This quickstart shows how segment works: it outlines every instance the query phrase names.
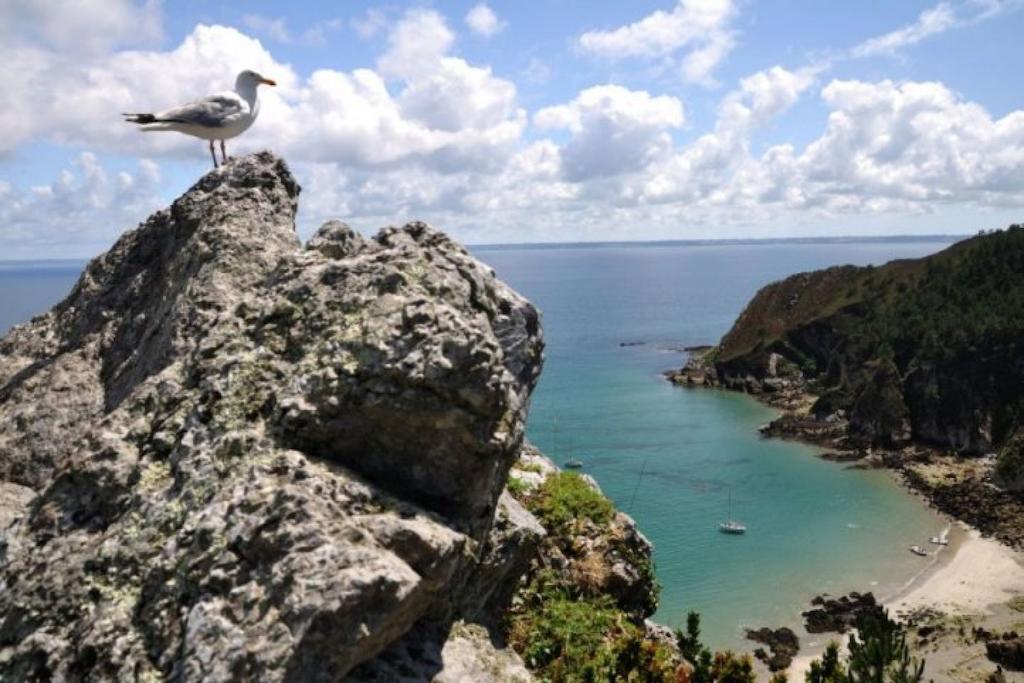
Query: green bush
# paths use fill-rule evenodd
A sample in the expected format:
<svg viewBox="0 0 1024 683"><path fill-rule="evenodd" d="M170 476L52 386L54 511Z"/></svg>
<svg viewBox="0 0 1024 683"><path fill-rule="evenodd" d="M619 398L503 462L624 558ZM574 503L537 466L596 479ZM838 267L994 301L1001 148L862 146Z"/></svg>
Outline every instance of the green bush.
<svg viewBox="0 0 1024 683"><path fill-rule="evenodd" d="M586 681L634 681L638 683L669 683L677 679L672 653L662 644L647 638L644 629L630 621L607 596L592 599L575 597L556 589L533 586L531 603L514 615L509 628L509 642L539 679L553 682Z"/></svg>
<svg viewBox="0 0 1024 683"><path fill-rule="evenodd" d="M518 477L514 476L509 476L506 485L507 489L514 497L518 498L525 494L529 488L525 481Z"/></svg>
<svg viewBox="0 0 1024 683"><path fill-rule="evenodd" d="M550 475L527 501L527 507L547 529L557 531L563 530L578 520L588 519L600 526L610 523L614 513L614 508L611 502L587 483L579 474L572 472L559 472Z"/></svg>

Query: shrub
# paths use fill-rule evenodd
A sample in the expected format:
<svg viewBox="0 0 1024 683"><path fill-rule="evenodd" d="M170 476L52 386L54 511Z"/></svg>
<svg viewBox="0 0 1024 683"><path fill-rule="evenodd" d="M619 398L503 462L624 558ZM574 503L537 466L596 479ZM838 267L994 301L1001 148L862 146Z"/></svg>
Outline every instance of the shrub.
<svg viewBox="0 0 1024 683"><path fill-rule="evenodd" d="M552 473L527 501L527 507L549 531L558 531L566 529L569 525L578 520L588 519L599 525L606 525L612 518L615 509L610 501L586 482L579 474L572 472Z"/></svg>
<svg viewBox="0 0 1024 683"><path fill-rule="evenodd" d="M534 591L534 602L513 617L509 630L509 642L521 655L540 680L559 681L635 681L639 683L669 683L680 679L670 650L660 643L646 637L645 630L633 623L605 596L598 598L578 598L559 590L542 587Z"/></svg>
<svg viewBox="0 0 1024 683"><path fill-rule="evenodd" d="M510 494L518 498L525 494L529 488L525 481L518 477L509 475L506 486Z"/></svg>

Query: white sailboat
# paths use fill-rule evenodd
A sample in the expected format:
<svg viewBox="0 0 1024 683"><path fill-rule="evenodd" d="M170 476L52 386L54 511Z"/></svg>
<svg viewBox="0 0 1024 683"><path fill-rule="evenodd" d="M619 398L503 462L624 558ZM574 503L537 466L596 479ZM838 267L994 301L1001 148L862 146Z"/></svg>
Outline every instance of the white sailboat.
<svg viewBox="0 0 1024 683"><path fill-rule="evenodd" d="M719 524L719 530L723 533L736 535L745 533L747 529L745 525L733 519L731 513L731 488L729 491L729 505L728 510L729 512L727 520Z"/></svg>

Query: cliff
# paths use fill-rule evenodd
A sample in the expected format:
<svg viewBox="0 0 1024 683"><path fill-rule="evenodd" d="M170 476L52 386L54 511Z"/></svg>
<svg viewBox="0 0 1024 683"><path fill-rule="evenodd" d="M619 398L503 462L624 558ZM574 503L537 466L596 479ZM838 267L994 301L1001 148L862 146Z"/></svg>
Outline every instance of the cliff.
<svg viewBox="0 0 1024 683"><path fill-rule="evenodd" d="M846 420L853 443L870 446L897 447L914 441L968 454L984 454L1008 444L1024 420L1024 231L1019 225L1006 230L979 235L926 258L890 262L880 267L840 267L795 275L760 290L702 365L713 369L708 382L768 395L795 387L809 391L817 397L811 415Z"/></svg>
<svg viewBox="0 0 1024 683"><path fill-rule="evenodd" d="M808 440L839 451L834 457L856 459L873 452L872 462L902 469L911 483L925 491L937 506L1013 544L1024 544L1024 454L1024 248L1024 227L1014 225L1003 231L982 233L925 258L891 262L879 267L844 266L795 275L760 289L716 348L692 356L684 368L669 375L677 384L715 386L749 392L786 411L783 416L763 429L766 434ZM996 452L999 460L971 459Z"/></svg>
<svg viewBox="0 0 1024 683"><path fill-rule="evenodd" d="M369 241L339 222L327 222L305 246L296 237L294 223L299 188L283 161L265 153L233 161L215 170L88 265L67 299L0 340L0 680L530 681L533 674L506 641L511 603L543 559L548 529L505 489L509 470L524 454L523 436L530 395L541 371L543 343L538 311L456 243L421 222L383 230ZM653 608L654 585L626 581L615 585L644 607L627 615L639 624ZM650 548L637 532L616 547L649 569ZM612 554L622 578L639 575Z"/></svg>

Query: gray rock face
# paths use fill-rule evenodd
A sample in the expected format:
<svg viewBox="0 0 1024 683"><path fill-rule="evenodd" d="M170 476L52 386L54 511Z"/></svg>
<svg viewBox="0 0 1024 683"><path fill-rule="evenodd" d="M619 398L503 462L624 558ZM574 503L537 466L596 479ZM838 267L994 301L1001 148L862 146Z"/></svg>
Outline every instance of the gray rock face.
<svg viewBox="0 0 1024 683"><path fill-rule="evenodd" d="M402 637L417 621L456 618L469 607L458 600L459 588L494 572L484 559L497 546L510 558L529 546L530 536L496 504L522 440L529 396L541 369L542 341L537 311L455 243L422 223L387 229L368 241L338 222L327 223L304 249L293 231L299 189L283 162L266 153L236 160L204 177L168 209L155 214L89 265L67 300L0 341L0 680L337 680Z"/></svg>

